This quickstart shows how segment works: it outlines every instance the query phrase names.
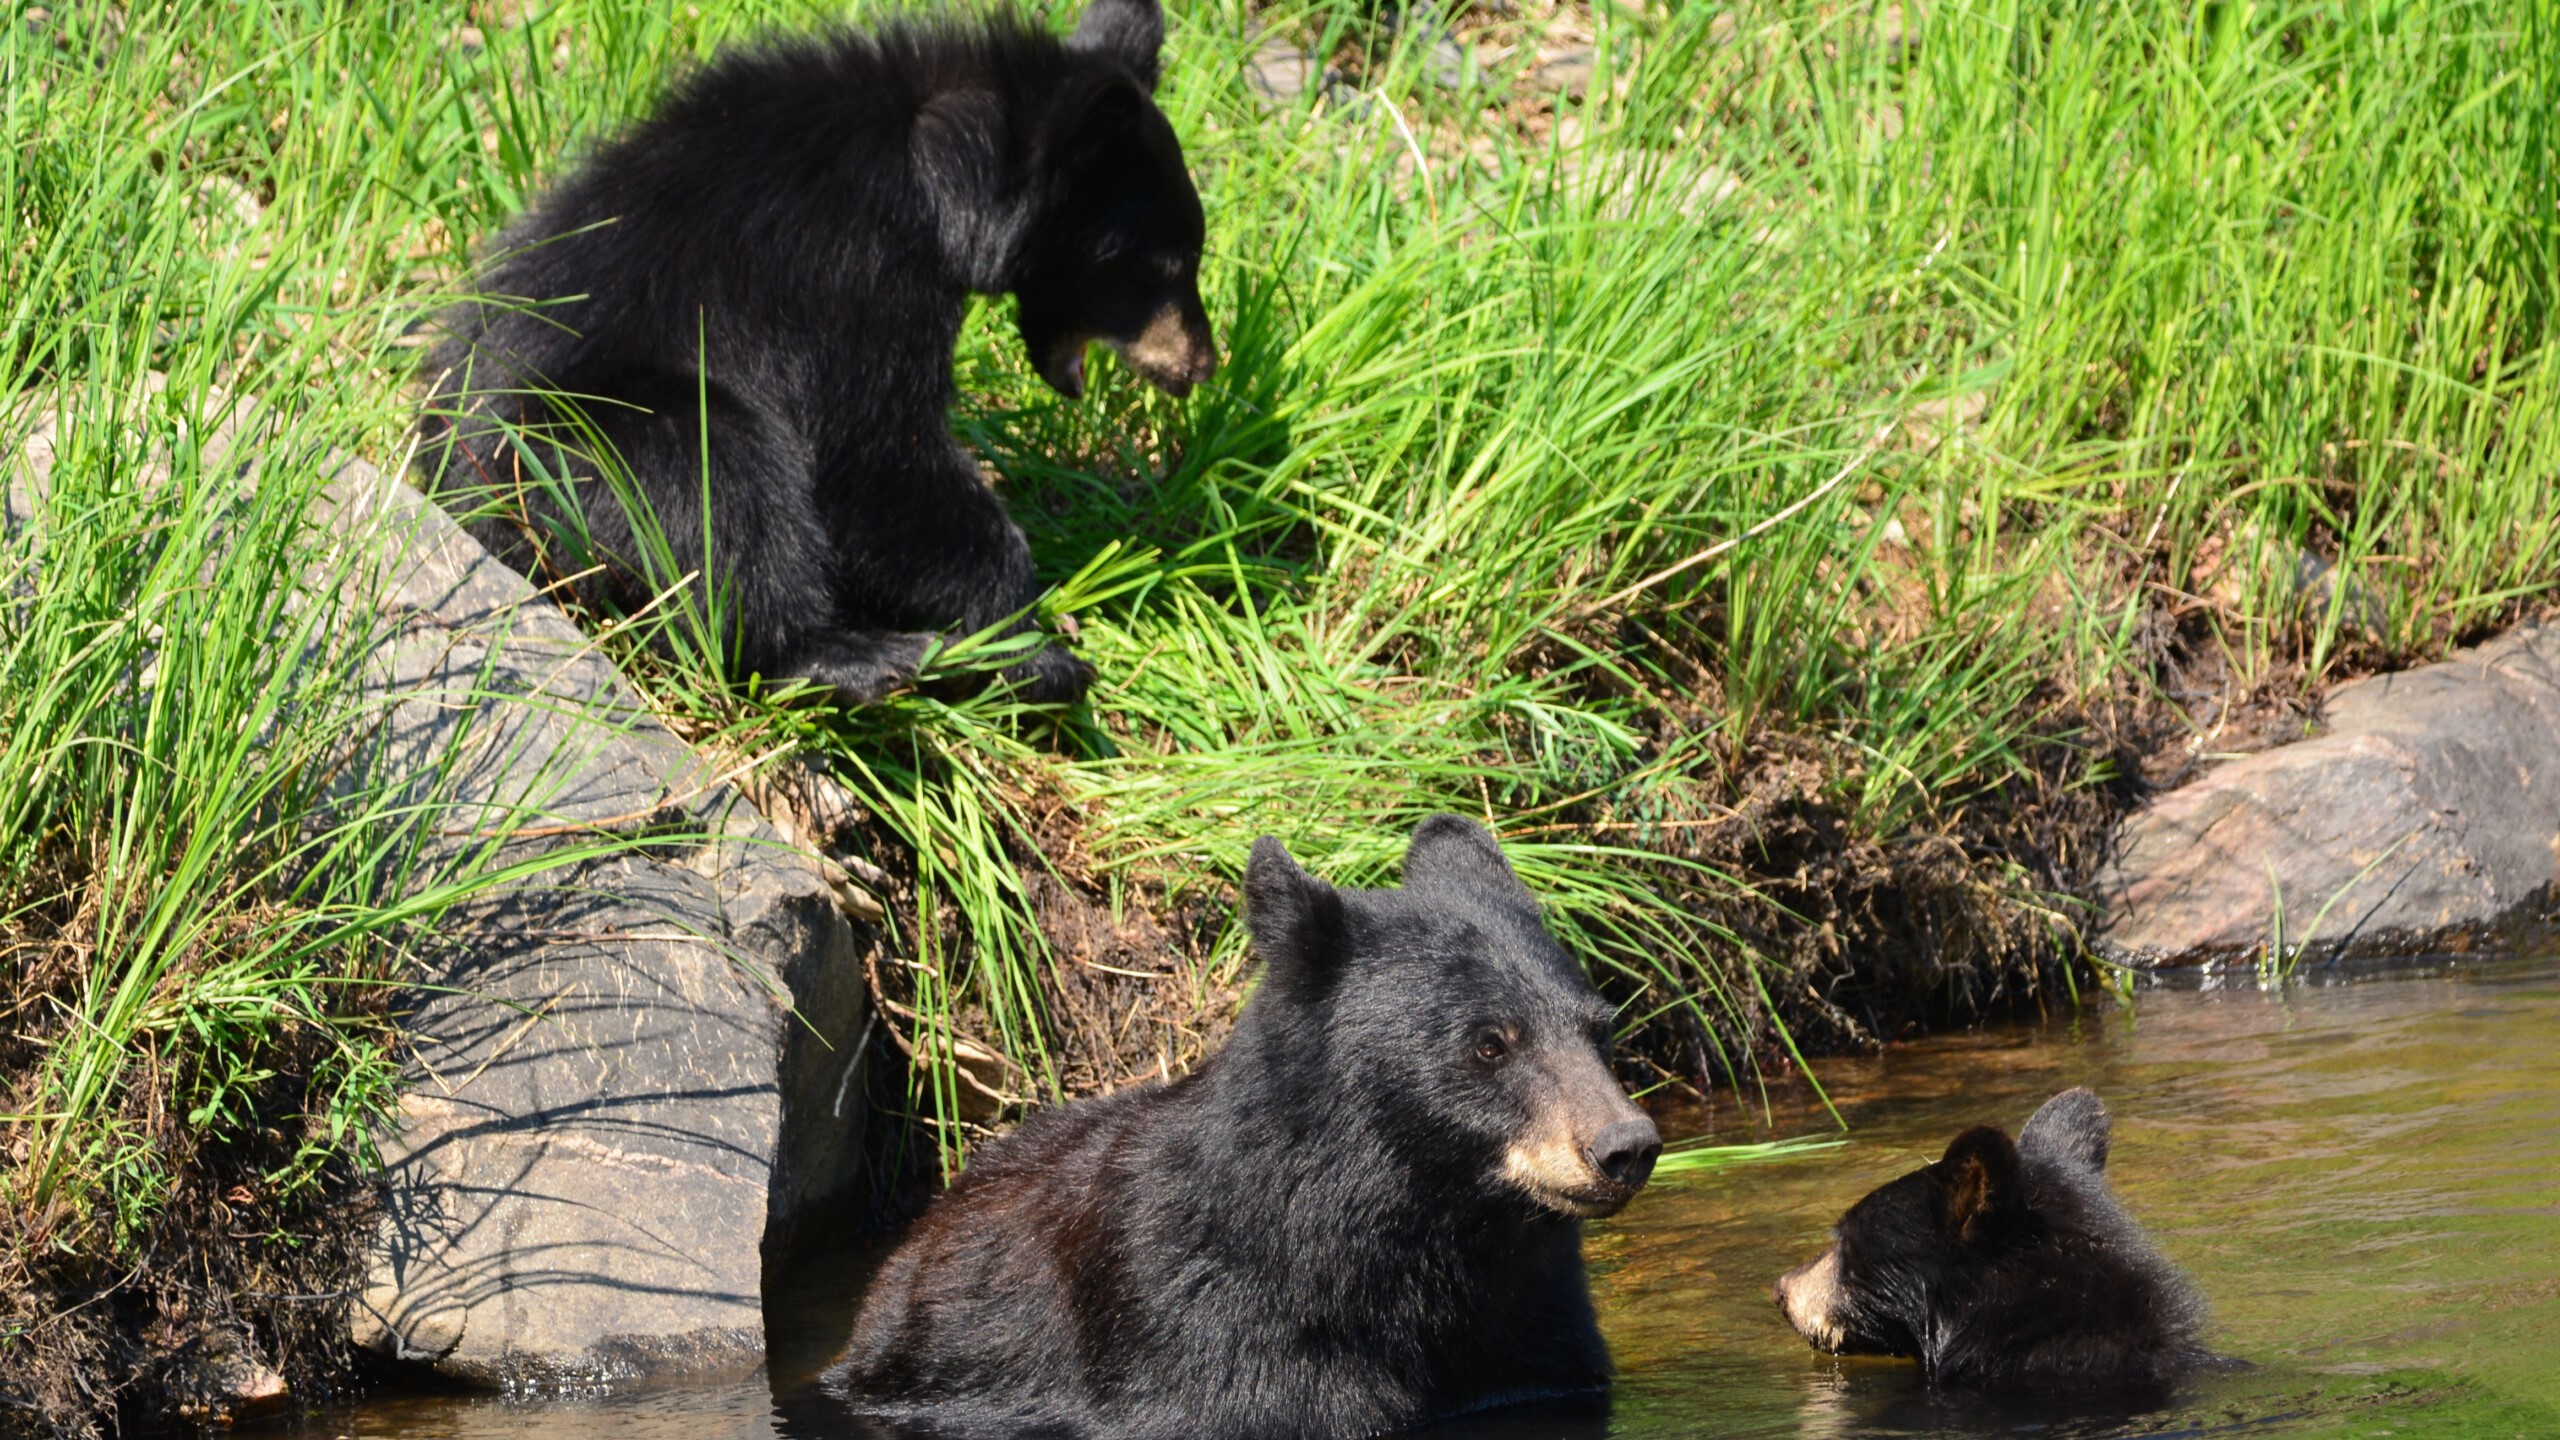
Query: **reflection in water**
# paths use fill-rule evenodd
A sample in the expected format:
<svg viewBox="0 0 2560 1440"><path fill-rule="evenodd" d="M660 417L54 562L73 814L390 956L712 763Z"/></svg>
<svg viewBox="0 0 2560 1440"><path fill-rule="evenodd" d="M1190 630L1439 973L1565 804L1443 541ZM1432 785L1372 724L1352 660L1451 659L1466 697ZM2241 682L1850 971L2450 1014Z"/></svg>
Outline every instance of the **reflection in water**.
<svg viewBox="0 0 2560 1440"><path fill-rule="evenodd" d="M783 1440L900 1440L897 1429L849 1412L840 1401L805 1383L782 1388L773 1396L772 1433Z"/></svg>
<svg viewBox="0 0 2560 1440"><path fill-rule="evenodd" d="M1591 1231L1596 1293L1623 1379L1605 1409L1508 1412L1439 1428L1453 1440L1594 1440L1617 1437L2031 1436L2067 1440L2184 1436L2560 1436L2560 966L2508 964L2315 981L2272 995L2247 987L2146 993L2136 1013L2096 1009L2053 1023L1948 1037L1821 1069L1851 1128L1848 1146L1766 1165L1663 1178L1617 1221ZM1821 1358L1792 1336L1768 1299L1773 1276L1819 1249L1839 1211L1878 1182L1933 1158L1963 1126L1988 1119L2013 1130L2039 1101L2072 1083L2097 1088L2117 1117L2111 1175L2126 1203L2216 1305L2210 1344L2258 1363L2146 1404L2088 1396L2002 1402L1927 1388L1906 1363ZM810 1295L774 1298L775 1380L661 1389L564 1406L443 1398L386 1402L319 1418L308 1434L390 1440L542 1435L570 1440L847 1440L866 1430L806 1384L842 1333L860 1270L808 1276ZM1694 1118L1732 1139L1821 1132L1828 1120L1808 1103Z"/></svg>

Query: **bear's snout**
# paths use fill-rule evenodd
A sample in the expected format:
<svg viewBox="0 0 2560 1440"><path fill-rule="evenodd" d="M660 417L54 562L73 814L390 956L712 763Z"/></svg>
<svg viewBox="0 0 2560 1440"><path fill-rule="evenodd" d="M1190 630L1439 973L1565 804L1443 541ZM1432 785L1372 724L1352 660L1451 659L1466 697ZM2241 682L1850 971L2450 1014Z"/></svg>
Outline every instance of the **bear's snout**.
<svg viewBox="0 0 2560 1440"><path fill-rule="evenodd" d="M1153 315L1134 339L1109 341L1126 364L1143 379L1176 398L1185 397L1193 387L1211 378L1218 365L1208 318L1196 298L1166 303Z"/></svg>
<svg viewBox="0 0 2560 1440"><path fill-rule="evenodd" d="M1592 1168L1612 1184L1623 1187L1631 1194L1646 1182L1662 1148L1658 1130L1649 1118L1641 1115L1614 1123L1594 1135L1587 1152Z"/></svg>
<svg viewBox="0 0 2560 1440"><path fill-rule="evenodd" d="M1531 1106L1531 1128L1507 1149L1502 1166L1507 1177L1541 1206L1577 1218L1602 1218L1619 1212L1647 1182L1662 1145L1654 1123L1624 1094L1597 1055L1577 1055L1551 1064L1542 1098Z"/></svg>
<svg viewBox="0 0 2560 1440"><path fill-rule="evenodd" d="M1814 1258L1783 1273L1773 1285L1772 1298L1792 1327L1814 1347L1830 1353L1842 1353L1846 1343L1845 1329L1835 1314L1839 1299L1839 1250L1833 1245Z"/></svg>

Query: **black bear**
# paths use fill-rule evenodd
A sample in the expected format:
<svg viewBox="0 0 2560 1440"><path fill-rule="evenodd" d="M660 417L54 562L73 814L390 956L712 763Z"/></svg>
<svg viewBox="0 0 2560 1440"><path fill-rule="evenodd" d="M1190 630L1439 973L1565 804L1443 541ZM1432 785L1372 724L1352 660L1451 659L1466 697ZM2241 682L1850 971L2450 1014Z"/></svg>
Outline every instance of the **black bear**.
<svg viewBox="0 0 2560 1440"><path fill-rule="evenodd" d="M1066 1105L986 1149L919 1222L874 1278L829 1384L861 1410L964 1432L1183 1437L1360 1437L1510 1402L1598 1390L1611 1375L1581 1261L1581 1221L1617 1212L1649 1177L1660 1138L1611 1075L1611 1010L1542 925L1537 904L1484 828L1445 814L1426 821L1408 843L1400 890L1338 889L1302 870L1274 838L1257 841L1246 878L1246 918L1262 977L1227 1043L1188 1077Z"/></svg>
<svg viewBox="0 0 2560 1440"><path fill-rule="evenodd" d="M1067 42L1002 15L969 26L909 24L734 49L676 86L651 116L588 158L500 236L478 294L449 310L421 441L432 484L500 557L527 573L569 579L598 571L603 599L627 611L677 581L708 576L732 673L808 678L864 703L910 679L935 638L1021 618L1038 595L1026 542L947 425L954 351L968 292L1016 295L1021 337L1040 375L1068 397L1082 393L1086 344L1105 342L1140 376L1178 397L1213 373L1216 357L1196 283L1204 219L1176 137L1152 98L1163 26L1157 0L1094 0ZM1036 700L1071 700L1090 676L1080 660L1044 642L1011 672ZM636 523L623 490L646 502Z"/></svg>
<svg viewBox="0 0 2560 1440"><path fill-rule="evenodd" d="M1789 1322L1812 1344L1831 1353L1912 1356L1932 1381L1976 1387L2073 1388L2159 1385L2219 1360L2198 1343L2205 1307L2185 1279L2157 1253L2109 1188L2103 1172L2111 1139L2108 1113L2094 1092L2078 1087L2052 1097L2032 1115L2015 1143L1996 1126L1977 1126L1956 1137L1940 1160L1880 1187L1847 1210L1827 1251L1777 1280L1774 1296Z"/></svg>

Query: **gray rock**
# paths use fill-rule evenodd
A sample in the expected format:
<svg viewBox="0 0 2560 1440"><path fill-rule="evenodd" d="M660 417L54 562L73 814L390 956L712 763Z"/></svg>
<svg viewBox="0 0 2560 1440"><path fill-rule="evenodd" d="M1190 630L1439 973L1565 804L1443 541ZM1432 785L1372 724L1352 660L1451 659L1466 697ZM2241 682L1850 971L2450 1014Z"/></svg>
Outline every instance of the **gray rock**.
<svg viewBox="0 0 2560 1440"><path fill-rule="evenodd" d="M2365 956L2473 946L2550 918L2560 883L2560 626L2528 627L2439 663L2341 686L2327 701L2325 734L2232 761L2153 802L2120 832L2117 859L2101 880L2100 952L2134 964L2179 964L2259 955L2274 942L2315 957Z"/></svg>
<svg viewBox="0 0 2560 1440"><path fill-rule="evenodd" d="M1567 50L1540 63L1534 72L1533 83L1540 91L1559 92L1575 102L1584 99L1590 83L1596 73L1597 59L1595 50L1585 47Z"/></svg>
<svg viewBox="0 0 2560 1440"><path fill-rule="evenodd" d="M520 865L524 878L450 915L415 967L403 1096L382 1147L381 1222L349 1330L358 1343L471 1382L584 1389L643 1374L751 1365L763 1359L763 1267L840 1222L861 1172L862 1062L869 1033L862 956L877 935L844 913L861 895L785 838L643 707L587 636L411 487L367 464L338 462L318 516L342 546L321 574L352 616L389 618L367 666L379 721L350 740L349 786L388 780L439 811L443 831L412 872L415 882ZM0 492L0 532L28 523L43 502L55 453L53 417L24 424ZM214 398L204 450L211 466L257 429L249 411Z"/></svg>
<svg viewBox="0 0 2560 1440"><path fill-rule="evenodd" d="M1378 102L1370 95L1337 76L1327 80L1321 96L1326 113L1338 119L1355 121L1368 118L1376 111Z"/></svg>
<svg viewBox="0 0 2560 1440"><path fill-rule="evenodd" d="M458 808L449 864L507 864L544 851L576 861L450 917L410 1025L415 1040L395 1132L384 1137L383 1225L350 1330L359 1343L467 1380L524 1388L587 1387L637 1375L753 1364L762 1358L762 1267L834 1220L859 1175L865 1009L860 944L823 872L647 713L580 630L407 485L353 463L331 485L338 533L377 544L380 603L401 621L376 658L387 711L366 763Z"/></svg>
<svg viewBox="0 0 2560 1440"><path fill-rule="evenodd" d="M539 809L532 842L545 849L579 833L606 834L698 822L729 798L726 788L689 748L646 713L590 637L413 488L359 461L342 466L325 493L326 525L358 550L355 571L343 584L376 597L363 603L393 623L371 666L388 710L366 767L369 779L400 777L418 796L464 807L451 823L457 830L476 818L493 830L514 810Z"/></svg>
<svg viewBox="0 0 2560 1440"><path fill-rule="evenodd" d="M1453 35L1441 5L1425 0L1421 3L1380 6L1377 21L1377 39L1381 45L1392 45L1400 41L1419 47L1420 77L1436 89L1455 92L1467 86L1470 51Z"/></svg>
<svg viewBox="0 0 2560 1440"><path fill-rule="evenodd" d="M2333 616L2342 629L2379 638L2387 631L2389 608L2380 595L2352 574L2340 571L2334 563L2308 551L2296 551L2291 589L2307 623L2317 624Z"/></svg>
<svg viewBox="0 0 2560 1440"><path fill-rule="evenodd" d="M1468 84L1470 52L1448 29L1442 28L1430 40L1422 58L1422 74L1429 83L1440 90L1455 92L1465 89Z"/></svg>

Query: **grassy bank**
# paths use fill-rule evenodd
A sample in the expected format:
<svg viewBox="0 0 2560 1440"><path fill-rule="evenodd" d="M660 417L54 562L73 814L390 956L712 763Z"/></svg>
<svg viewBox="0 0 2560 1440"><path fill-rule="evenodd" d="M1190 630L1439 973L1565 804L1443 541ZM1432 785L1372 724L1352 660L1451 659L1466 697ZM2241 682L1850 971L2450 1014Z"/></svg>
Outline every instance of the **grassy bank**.
<svg viewBox="0 0 2560 1440"><path fill-rule="evenodd" d="M410 950L451 906L541 867L498 856L529 807L450 811L462 739L399 775L369 765L385 710L367 662L395 622L367 607L370 551L333 540L315 503L340 456L401 423L399 351L367 349L407 321L397 287L349 276L347 203L367 182L317 198L331 153L251 166L240 136L259 119L243 75L277 70L287 54L204 45L230 11L40 17L11 10L0 38L0 712L0 1431L81 1432L127 1416L214 1415L281 1382L311 1394L344 1357L338 1301L363 1241L370 1128L393 1094L393 992ZM272 197L298 188L308 210Z"/></svg>
<svg viewBox="0 0 2560 1440"><path fill-rule="evenodd" d="M2002 1003L2064 1003L2106 977L2079 957L2076 893L2139 779L2286 733L2329 679L2434 655L2540 605L2557 577L2560 363L2548 330L2560 265L2560 5L2418 0L2366 7L1965 1L1921 9L1790 3L1469 12L1470 80L1450 90L1343 8L1181 7L1161 99L1187 143L1211 221L1207 289L1226 368L1187 403L1143 393L1106 363L1081 403L1040 389L994 304L967 331L959 428L992 463L1101 679L1071 715L911 696L864 714L721 692L635 655L644 689L694 738L752 756L814 756L855 800L817 826L876 883L892 933L873 978L913 1066L891 1095L953 1159L988 1107L1182 1066L1217 1036L1243 982L1231 887L1260 832L1339 880L1384 880L1412 822L1439 808L1487 816L1614 996L1648 1084L1744 1089L1789 1043L1853 1044ZM405 808L320 808L328 744L363 719L351 669L369 619L309 607L311 455L336 447L398 463L417 386L418 320L463 284L468 245L683 65L725 39L833 12L772 0L378 6L183 1L118 9L11 7L0 46L0 381L12 445L56 401L69 414L57 478L0 547L0 883L9 1273L0 1354L14 1365L69 1306L118 1307L165 1217L252 1213L277 1248L203 1260L190 1291L316 1292L220 1268L314 1254L386 1074L376 995L414 910L373 863L425 823ZM251 475L202 464L200 408L217 387L267 407ZM1261 27L1340 73L1275 106L1245 80Z"/></svg>

